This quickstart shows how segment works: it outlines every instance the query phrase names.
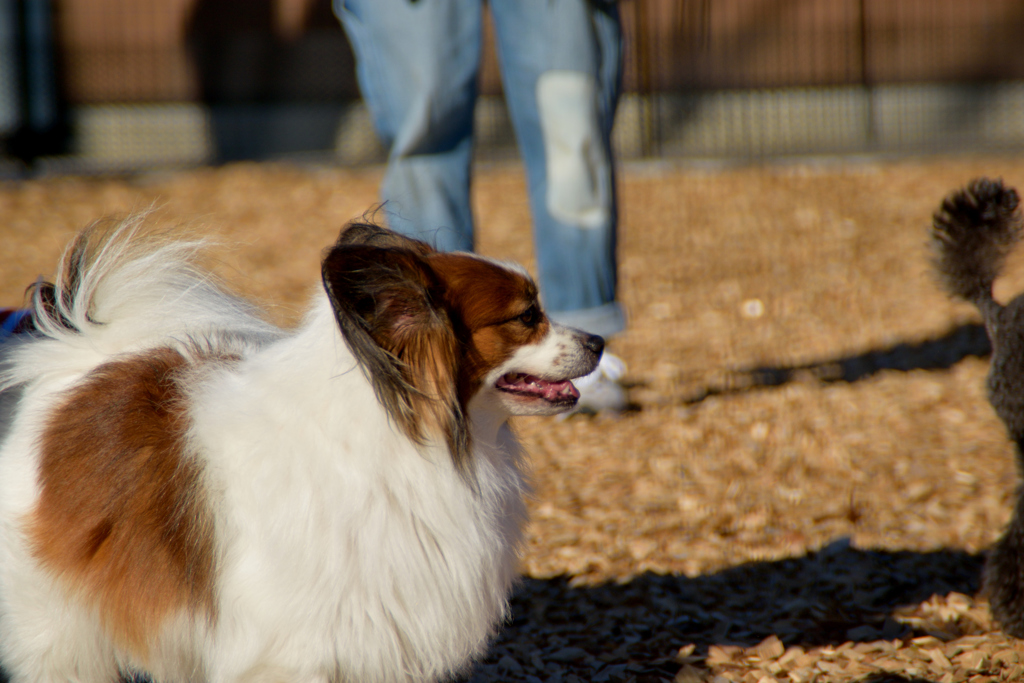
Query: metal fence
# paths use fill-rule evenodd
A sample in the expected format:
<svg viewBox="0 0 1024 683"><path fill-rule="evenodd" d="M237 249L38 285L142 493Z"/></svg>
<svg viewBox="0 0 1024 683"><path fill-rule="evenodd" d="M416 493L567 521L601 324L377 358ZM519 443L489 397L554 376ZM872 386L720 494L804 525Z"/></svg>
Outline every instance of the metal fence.
<svg viewBox="0 0 1024 683"><path fill-rule="evenodd" d="M620 0L626 39L625 90L615 130L616 151L623 157L761 157L782 155L1024 148L1024 3L1016 0ZM251 158L306 157L350 163L378 162L383 156L357 92L352 52L327 0L0 0L0 136L6 156L45 170L127 170ZM479 157L514 156L513 136L502 104L497 62L488 29L481 73L481 98L477 114Z"/></svg>

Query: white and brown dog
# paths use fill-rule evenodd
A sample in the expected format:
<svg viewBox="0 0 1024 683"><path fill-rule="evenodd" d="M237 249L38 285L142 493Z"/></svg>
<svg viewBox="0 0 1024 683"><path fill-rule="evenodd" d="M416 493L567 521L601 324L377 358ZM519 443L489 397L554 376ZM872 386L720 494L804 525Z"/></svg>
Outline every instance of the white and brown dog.
<svg viewBox="0 0 1024 683"><path fill-rule="evenodd" d="M299 328L287 332L265 323L248 304L219 288L193 263L198 244L157 238L130 220L112 229L87 229L66 252L54 283L36 286L31 304L33 332L16 335L0 346L0 429L0 662L13 681L108 682L137 671L156 681L334 682L435 681L463 671L482 653L507 609L525 519L523 457L506 421L512 415L549 415L572 408L578 395L570 380L592 372L603 350L602 338L554 324L542 312L535 283L518 267L465 253L442 253L373 225L350 224L322 260L323 288Z"/></svg>

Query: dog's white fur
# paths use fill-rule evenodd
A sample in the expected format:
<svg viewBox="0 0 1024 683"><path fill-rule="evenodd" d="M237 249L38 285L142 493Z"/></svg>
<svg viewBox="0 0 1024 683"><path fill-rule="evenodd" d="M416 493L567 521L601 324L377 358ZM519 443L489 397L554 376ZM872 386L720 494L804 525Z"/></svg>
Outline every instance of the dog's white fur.
<svg viewBox="0 0 1024 683"><path fill-rule="evenodd" d="M432 681L457 673L482 652L506 611L526 514L523 499L527 489L520 449L505 423L510 409L492 385L506 371L545 373L574 362L575 377L589 370L572 352L578 333L553 325L546 338L490 372L468 409L472 438L472 467L461 471L439 440L413 441L388 415L341 334L328 296L320 292L298 330L287 333L262 321L249 305L222 290L191 263L197 244L135 239L130 221L82 274L76 297L59 308L70 326L53 317L37 321L44 334L7 342L2 350L3 440L0 450L0 659L14 681L112 681L122 672L140 669L158 681L337 682ZM183 612L161 624L145 657L119 647L103 632L100 615L37 561L23 525L39 501L39 442L53 408L65 392L102 363L167 345L190 357L212 351L241 357L237 363L201 363L188 385L189 451L203 470L202 493L211 503L216 530L215 621Z"/></svg>

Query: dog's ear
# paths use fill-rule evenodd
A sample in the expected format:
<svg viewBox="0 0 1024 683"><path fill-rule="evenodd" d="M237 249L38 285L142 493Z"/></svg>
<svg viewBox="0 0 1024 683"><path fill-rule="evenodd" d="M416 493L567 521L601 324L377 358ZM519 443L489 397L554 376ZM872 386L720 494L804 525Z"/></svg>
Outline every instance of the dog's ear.
<svg viewBox="0 0 1024 683"><path fill-rule="evenodd" d="M352 245L364 245L385 248L398 248L407 249L424 256L435 251L424 242L407 237L371 223L351 222L344 227L335 246Z"/></svg>
<svg viewBox="0 0 1024 683"><path fill-rule="evenodd" d="M421 443L431 433L443 438L460 470L469 462L468 424L456 390L460 346L442 296L442 283L419 250L400 246L407 240L387 231L373 232L369 226L358 226L357 236L350 235L351 227L326 254L322 264L323 283L342 333L370 380L377 396L390 415L409 437Z"/></svg>

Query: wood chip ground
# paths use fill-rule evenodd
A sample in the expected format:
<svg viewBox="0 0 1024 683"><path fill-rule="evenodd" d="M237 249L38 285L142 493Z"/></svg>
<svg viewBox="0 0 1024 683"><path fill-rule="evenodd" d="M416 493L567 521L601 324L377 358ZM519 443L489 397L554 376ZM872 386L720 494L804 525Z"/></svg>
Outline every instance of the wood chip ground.
<svg viewBox="0 0 1024 683"><path fill-rule="evenodd" d="M945 193L980 174L994 175L1024 189L1024 159L995 157L801 162L753 167L632 164L621 169L621 293L631 324L609 347L626 360L633 409L621 415L521 420L516 427L532 455L535 494L522 567L524 579L512 602L510 620L468 680L549 683L913 681L948 683L1024 680L1024 645L1000 633L978 591L983 555L1008 521L1017 478L1010 445L984 397L988 346L973 308L947 299L931 275L925 237L931 214ZM319 255L344 222L373 208L382 171L241 164L214 169L123 179L58 178L0 184L0 228L5 254L0 274L0 304L19 305L26 285L52 271L60 251L75 230L98 217L152 208L154 220L208 233L226 246L215 252L214 269L234 287L267 305L275 322L293 324L316 282ZM480 252L534 265L527 201L518 165L479 168L474 187ZM1018 253L996 291L1003 299L1024 290L1024 253Z"/></svg>

